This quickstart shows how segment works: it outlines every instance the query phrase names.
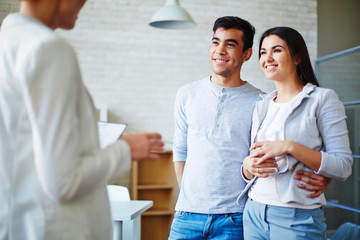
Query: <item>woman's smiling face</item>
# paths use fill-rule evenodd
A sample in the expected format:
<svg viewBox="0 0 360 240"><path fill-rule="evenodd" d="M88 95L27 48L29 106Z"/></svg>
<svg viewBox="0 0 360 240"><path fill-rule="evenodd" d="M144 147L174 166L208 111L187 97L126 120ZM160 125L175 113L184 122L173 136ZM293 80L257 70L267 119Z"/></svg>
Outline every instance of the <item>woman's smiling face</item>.
<svg viewBox="0 0 360 240"><path fill-rule="evenodd" d="M274 80L281 81L291 76L296 75L296 66L295 61L292 57L289 49L285 41L276 35L270 35L264 39L261 46L259 63L262 70L268 79Z"/></svg>

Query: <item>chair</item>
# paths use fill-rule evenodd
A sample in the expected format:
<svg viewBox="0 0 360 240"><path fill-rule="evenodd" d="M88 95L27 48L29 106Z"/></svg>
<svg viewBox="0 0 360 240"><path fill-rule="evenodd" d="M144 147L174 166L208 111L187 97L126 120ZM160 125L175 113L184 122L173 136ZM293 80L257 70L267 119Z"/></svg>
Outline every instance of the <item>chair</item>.
<svg viewBox="0 0 360 240"><path fill-rule="evenodd" d="M130 195L128 190L126 187L118 185L107 185L107 189L109 198L109 200L119 201L117 200L130 200Z"/></svg>
<svg viewBox="0 0 360 240"><path fill-rule="evenodd" d="M114 221L113 222L113 240L125 239L129 239L131 238L128 236L132 236L132 232L134 232L134 221L124 222L123 222L122 226L121 223ZM130 201L130 195L128 190L126 187L118 185L107 185L107 189L108 195L110 201ZM121 231L121 227L123 229L122 234L122 236L120 236Z"/></svg>
<svg viewBox="0 0 360 240"><path fill-rule="evenodd" d="M335 234L328 238L328 240L359 240L360 238L360 225L348 222L346 222L341 225L340 226L335 233ZM342 209L357 213L360 213L360 209L345 205L337 203L331 201L327 201L327 205L332 207L336 207Z"/></svg>
<svg viewBox="0 0 360 240"><path fill-rule="evenodd" d="M360 238L360 226L349 222L345 222L347 223L343 223L337 230L334 235L327 239L330 240L359 240Z"/></svg>

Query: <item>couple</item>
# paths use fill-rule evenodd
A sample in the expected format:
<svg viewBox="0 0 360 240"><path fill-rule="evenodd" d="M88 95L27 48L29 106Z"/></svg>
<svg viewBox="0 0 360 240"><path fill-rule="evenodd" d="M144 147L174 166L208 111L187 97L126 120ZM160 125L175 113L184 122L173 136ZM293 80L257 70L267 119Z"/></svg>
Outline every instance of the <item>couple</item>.
<svg viewBox="0 0 360 240"><path fill-rule="evenodd" d="M274 81L277 90L267 95L240 78L241 65L251 58L255 28L249 22L237 17L223 17L216 20L213 29L214 33L209 53L209 58L213 71L210 77L188 84L180 88L177 94L175 105L174 165L180 192L176 206L169 239L326 239L326 225L322 206L326 204L323 193L331 178L345 180L351 173L352 160L346 124L344 107L332 90L320 88L313 71L305 42L297 31L288 27L277 27L267 30L261 37L259 47L259 60L260 66L267 78Z"/></svg>

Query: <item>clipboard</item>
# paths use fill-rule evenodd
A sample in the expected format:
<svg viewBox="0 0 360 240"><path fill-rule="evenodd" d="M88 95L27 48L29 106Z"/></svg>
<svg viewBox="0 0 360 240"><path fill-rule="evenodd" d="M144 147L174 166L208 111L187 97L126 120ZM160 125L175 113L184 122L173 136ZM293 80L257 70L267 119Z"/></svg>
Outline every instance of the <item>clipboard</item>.
<svg viewBox="0 0 360 240"><path fill-rule="evenodd" d="M123 134L127 126L127 124L123 123L114 123L102 122L98 122L98 131L100 147L104 148L113 143L117 141L119 137Z"/></svg>

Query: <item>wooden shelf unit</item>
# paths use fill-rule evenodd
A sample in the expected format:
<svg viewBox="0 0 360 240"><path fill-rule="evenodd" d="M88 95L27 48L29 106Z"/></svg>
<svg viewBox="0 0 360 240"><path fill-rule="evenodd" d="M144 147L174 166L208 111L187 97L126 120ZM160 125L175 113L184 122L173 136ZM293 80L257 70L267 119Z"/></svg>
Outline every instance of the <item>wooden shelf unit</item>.
<svg viewBox="0 0 360 240"><path fill-rule="evenodd" d="M163 153L158 153L159 157L159 161L135 161L132 163L131 180L131 199L136 200L151 200L155 203L149 210L142 214L141 221L141 232L142 240L167 240L170 232L170 229L174 214L176 189L176 181L172 158L172 151L167 151Z"/></svg>

